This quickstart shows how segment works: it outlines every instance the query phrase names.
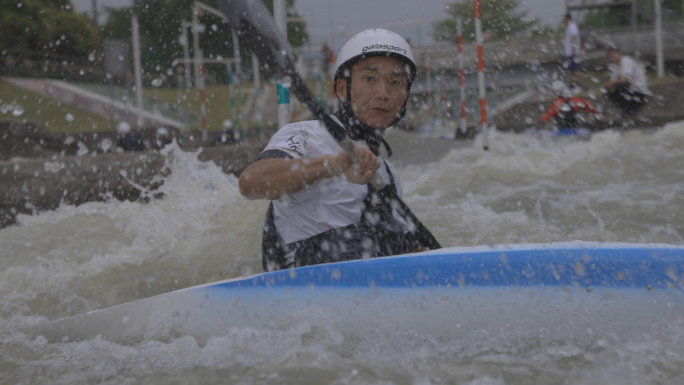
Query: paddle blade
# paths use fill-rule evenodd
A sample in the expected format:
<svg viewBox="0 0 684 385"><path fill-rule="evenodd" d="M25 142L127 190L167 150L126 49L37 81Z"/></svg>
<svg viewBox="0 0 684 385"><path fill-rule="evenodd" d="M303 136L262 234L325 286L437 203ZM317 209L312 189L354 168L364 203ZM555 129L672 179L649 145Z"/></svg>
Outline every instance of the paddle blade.
<svg viewBox="0 0 684 385"><path fill-rule="evenodd" d="M290 90L301 102L305 103L316 118L324 122L329 132L339 141L343 140L345 136L344 130L330 118L323 108L317 101L297 71L292 53L286 39L277 27L274 19L261 0L219 0L219 4L223 12L229 19L238 36L240 43L248 47L281 78L290 77Z"/></svg>
<svg viewBox="0 0 684 385"><path fill-rule="evenodd" d="M218 0L222 12L226 15L237 34L241 44L248 47L256 53L260 60L264 62L279 76L291 76L295 68L290 48L284 36L280 33L272 16L261 0Z"/></svg>

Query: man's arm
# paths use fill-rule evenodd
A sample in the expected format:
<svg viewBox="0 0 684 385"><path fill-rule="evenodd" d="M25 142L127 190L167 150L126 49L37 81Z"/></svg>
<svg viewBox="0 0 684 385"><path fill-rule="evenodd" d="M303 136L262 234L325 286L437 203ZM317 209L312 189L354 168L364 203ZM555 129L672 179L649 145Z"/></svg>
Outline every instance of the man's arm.
<svg viewBox="0 0 684 385"><path fill-rule="evenodd" d="M239 180L240 193L248 199L278 199L284 194L292 194L299 191L321 179L334 177L344 174L349 182L360 184L370 183L381 162L367 147L361 146L354 142L357 150L357 164L353 163L351 157L344 152L334 155L326 155L322 157L306 159L263 158L249 165L242 173Z"/></svg>

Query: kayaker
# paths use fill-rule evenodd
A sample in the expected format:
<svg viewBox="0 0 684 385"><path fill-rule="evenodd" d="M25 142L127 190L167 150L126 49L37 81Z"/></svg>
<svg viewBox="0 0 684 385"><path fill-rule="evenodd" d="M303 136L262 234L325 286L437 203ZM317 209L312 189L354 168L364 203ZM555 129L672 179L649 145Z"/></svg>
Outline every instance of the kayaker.
<svg viewBox="0 0 684 385"><path fill-rule="evenodd" d="M572 96L564 82L560 80L557 80L552 83L551 88L552 92L556 98L545 114L541 116L540 120L544 123L553 119L557 128L560 129L576 128L580 127L577 116L583 109L589 111L594 117L598 117L598 112L591 101L583 98Z"/></svg>
<svg viewBox="0 0 684 385"><path fill-rule="evenodd" d="M340 50L334 67L334 89L341 108L332 117L352 138L359 157L355 164L318 120L291 123L280 128L256 160L243 171L239 180L241 194L248 199L270 199L271 203L266 215L262 246L264 271L324 263L401 254L441 247L427 229L420 225L406 206L401 205L402 187L396 170L381 153L381 148L391 157L392 150L383 138L386 128L395 124L404 116L411 85L416 75L416 67L411 48L399 35L385 29L370 29L353 36ZM388 185L379 191L370 183L377 172Z"/></svg>

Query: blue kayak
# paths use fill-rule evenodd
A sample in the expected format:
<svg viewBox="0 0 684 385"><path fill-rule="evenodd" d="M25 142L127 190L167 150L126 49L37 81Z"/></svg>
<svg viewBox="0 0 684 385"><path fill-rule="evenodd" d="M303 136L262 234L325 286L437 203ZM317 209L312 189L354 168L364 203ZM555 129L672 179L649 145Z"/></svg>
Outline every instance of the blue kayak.
<svg viewBox="0 0 684 385"><path fill-rule="evenodd" d="M586 334L587 330L608 332L628 336L683 321L684 246L580 242L508 245L449 248L408 255L326 264L260 274L188 288L32 327L25 330L31 336L42 335L52 342L78 341L97 337L123 344L132 344L150 339L165 341L189 334L202 343L213 337L222 336L236 328L267 329L276 328L293 318L326 316L342 331L390 324L398 330L418 330L464 337L476 330L499 331L512 328Z"/></svg>
<svg viewBox="0 0 684 385"><path fill-rule="evenodd" d="M591 130L585 128L575 127L572 127L568 128L561 128L556 131L553 132L552 136L588 136L592 134Z"/></svg>

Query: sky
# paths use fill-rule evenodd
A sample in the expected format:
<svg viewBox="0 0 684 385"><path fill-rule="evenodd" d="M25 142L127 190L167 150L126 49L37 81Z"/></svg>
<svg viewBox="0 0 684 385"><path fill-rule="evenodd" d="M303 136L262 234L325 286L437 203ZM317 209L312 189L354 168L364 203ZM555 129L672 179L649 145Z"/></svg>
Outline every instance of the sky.
<svg viewBox="0 0 684 385"><path fill-rule="evenodd" d="M327 41L334 50L338 50L344 42L356 32L373 27L381 27L389 29L411 40L412 44L420 44L427 45L434 44L432 37L432 23L445 17L446 4L454 3L454 0L295 0L295 8L307 21L312 48L319 47ZM560 23L565 10L565 0L520 0L521 8L547 25L555 26ZM104 9L105 4L111 7L131 6L133 0L97 0L98 9ZM92 0L72 0L77 12L92 12Z"/></svg>

